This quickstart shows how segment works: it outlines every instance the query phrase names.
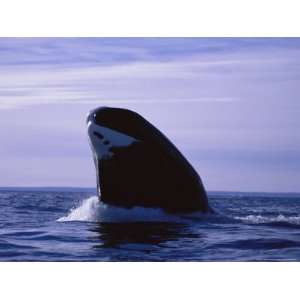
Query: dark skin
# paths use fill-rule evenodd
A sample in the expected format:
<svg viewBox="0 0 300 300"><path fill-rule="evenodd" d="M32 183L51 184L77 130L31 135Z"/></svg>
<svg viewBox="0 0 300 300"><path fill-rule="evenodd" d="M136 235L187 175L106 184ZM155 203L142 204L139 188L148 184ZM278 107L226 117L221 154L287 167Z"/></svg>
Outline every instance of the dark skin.
<svg viewBox="0 0 300 300"><path fill-rule="evenodd" d="M201 198L207 199L199 177L195 178L195 174L191 174L189 169L182 168L177 161L163 153L156 150L150 145L141 142L137 142L129 147L112 147L110 150L113 154L112 158L100 160L99 165L101 196L102 201L111 204L125 206L129 208L136 205L148 207L162 207L168 212L174 213L179 212L208 211L208 207L207 202L197 200ZM132 161L136 162L133 165Z"/></svg>
<svg viewBox="0 0 300 300"><path fill-rule="evenodd" d="M151 124L139 115L128 110L105 108L95 112L95 119L97 124L123 133L134 137L138 141L126 147L111 147L110 151L113 155L110 157L105 157L98 161L97 165L100 183L101 196L101 200L106 203L129 208L134 206L155 207L161 207L166 211L172 213L187 213L197 211L208 212L212 211L208 204L207 196L199 175L173 144L158 130ZM107 140L107 137L98 137L102 140Z"/></svg>

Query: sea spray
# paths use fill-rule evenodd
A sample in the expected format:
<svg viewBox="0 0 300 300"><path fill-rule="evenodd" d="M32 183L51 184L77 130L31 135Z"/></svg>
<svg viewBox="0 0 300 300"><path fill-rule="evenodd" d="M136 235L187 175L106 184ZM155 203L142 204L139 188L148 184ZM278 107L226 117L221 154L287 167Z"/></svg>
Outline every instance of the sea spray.
<svg viewBox="0 0 300 300"><path fill-rule="evenodd" d="M67 215L60 218L56 221L62 222L75 221L98 222L178 222L187 221L191 218L203 217L203 213L195 213L188 215L173 215L165 213L162 209L157 208L153 208L135 207L129 209L108 205L100 201L97 196L93 196L83 200L78 207L72 209Z"/></svg>
<svg viewBox="0 0 300 300"><path fill-rule="evenodd" d="M101 204L96 196L93 196L83 200L78 207L74 208L72 208L68 215L60 218L56 221L62 222L73 221L96 221L98 218L98 212L100 208Z"/></svg>

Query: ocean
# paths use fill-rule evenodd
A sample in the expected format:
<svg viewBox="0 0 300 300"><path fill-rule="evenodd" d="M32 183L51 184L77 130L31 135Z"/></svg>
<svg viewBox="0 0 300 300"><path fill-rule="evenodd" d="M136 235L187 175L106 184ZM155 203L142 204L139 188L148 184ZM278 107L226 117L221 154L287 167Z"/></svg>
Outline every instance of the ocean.
<svg viewBox="0 0 300 300"><path fill-rule="evenodd" d="M217 213L210 215L196 213L188 215L169 215L158 209L146 209L137 207L129 210L105 205L99 202L93 189L50 189L17 189L0 190L0 261L163 261L300 261L300 194L281 194L226 192L209 192L209 203Z"/></svg>

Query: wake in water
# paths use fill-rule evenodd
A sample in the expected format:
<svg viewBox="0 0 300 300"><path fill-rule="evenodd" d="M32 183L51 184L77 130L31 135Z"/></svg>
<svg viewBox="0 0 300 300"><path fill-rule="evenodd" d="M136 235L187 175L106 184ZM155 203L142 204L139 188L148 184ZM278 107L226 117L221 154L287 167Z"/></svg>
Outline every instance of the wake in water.
<svg viewBox="0 0 300 300"><path fill-rule="evenodd" d="M194 213L187 215L174 215L168 214L161 209L157 208L153 208L135 207L129 209L108 205L100 201L96 195L91 197L83 200L81 204L77 208L71 209L68 215L60 218L56 221L62 222L75 221L100 222L182 222L183 220L187 220L191 218L203 218L203 213Z"/></svg>

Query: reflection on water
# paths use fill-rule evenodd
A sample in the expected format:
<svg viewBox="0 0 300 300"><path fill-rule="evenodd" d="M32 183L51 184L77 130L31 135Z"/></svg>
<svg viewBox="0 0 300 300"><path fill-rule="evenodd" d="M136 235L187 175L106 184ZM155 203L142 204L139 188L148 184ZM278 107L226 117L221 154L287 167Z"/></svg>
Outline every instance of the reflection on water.
<svg viewBox="0 0 300 300"><path fill-rule="evenodd" d="M200 234L197 234L189 232L189 228L186 224L159 222L138 222L134 223L97 223L96 227L89 230L97 233L101 243L95 247L117 247L126 244L147 244L159 246L160 244L171 241L187 238L189 239L194 238L200 238Z"/></svg>

